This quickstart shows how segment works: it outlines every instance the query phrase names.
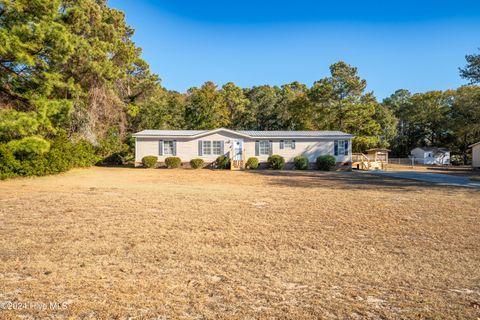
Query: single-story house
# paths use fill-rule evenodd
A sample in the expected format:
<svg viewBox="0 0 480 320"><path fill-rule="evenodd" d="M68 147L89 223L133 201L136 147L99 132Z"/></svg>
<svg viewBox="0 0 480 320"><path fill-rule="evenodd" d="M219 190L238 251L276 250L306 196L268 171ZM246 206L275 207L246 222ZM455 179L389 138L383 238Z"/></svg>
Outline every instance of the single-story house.
<svg viewBox="0 0 480 320"><path fill-rule="evenodd" d="M221 128L212 130L145 130L134 134L135 140L135 164L140 165L143 157L152 155L158 157L158 162L162 164L166 157L175 156L180 157L183 163L188 163L191 159L200 158L204 160L206 165L214 162L218 156L225 155L234 160L246 161L250 157L257 157L260 162L266 162L268 157L274 153L283 156L287 164L293 162L294 156L305 155L311 163L315 162L317 157L321 155L334 155L338 165L351 166L351 143L353 135L337 131L256 131L234 130Z"/></svg>
<svg viewBox="0 0 480 320"><path fill-rule="evenodd" d="M447 148L429 147L417 147L411 151L411 155L414 159L414 161L420 164L437 165L450 165L450 152Z"/></svg>
<svg viewBox="0 0 480 320"><path fill-rule="evenodd" d="M470 145L470 148L472 148L472 167L476 168L480 168L480 141L472 145Z"/></svg>

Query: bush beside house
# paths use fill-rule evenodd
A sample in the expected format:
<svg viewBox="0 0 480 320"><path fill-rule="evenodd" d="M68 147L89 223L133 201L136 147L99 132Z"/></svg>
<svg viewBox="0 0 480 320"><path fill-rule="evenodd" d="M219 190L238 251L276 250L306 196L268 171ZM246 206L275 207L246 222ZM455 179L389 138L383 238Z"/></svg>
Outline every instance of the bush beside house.
<svg viewBox="0 0 480 320"><path fill-rule="evenodd" d="M215 164L216 168L221 169L229 169L230 167L230 161L229 157L225 156L226 155L222 155L216 158Z"/></svg>
<svg viewBox="0 0 480 320"><path fill-rule="evenodd" d="M204 164L204 160L199 158L195 158L190 161L190 166L195 169L203 168Z"/></svg>
<svg viewBox="0 0 480 320"><path fill-rule="evenodd" d="M325 155L317 157L316 162L317 168L320 170L328 171L335 167L336 163L336 160L334 156L330 155Z"/></svg>
<svg viewBox="0 0 480 320"><path fill-rule="evenodd" d="M249 157L245 165L246 168L249 169L257 169L259 165L259 161L258 158L254 157Z"/></svg>
<svg viewBox="0 0 480 320"><path fill-rule="evenodd" d="M180 167L182 163L180 158L178 157L167 157L165 160L165 164L167 168L178 168Z"/></svg>
<svg viewBox="0 0 480 320"><path fill-rule="evenodd" d="M285 164L285 160L282 156L278 155L272 155L267 158L268 167L271 169L280 170L284 168Z"/></svg>
<svg viewBox="0 0 480 320"><path fill-rule="evenodd" d="M146 156L144 157L143 157L141 161L142 161L142 165L147 168L153 168L156 166L158 159L158 157L156 156Z"/></svg>
<svg viewBox="0 0 480 320"><path fill-rule="evenodd" d="M308 168L309 162L308 158L304 156L298 156L294 158L294 165L297 170L305 170Z"/></svg>

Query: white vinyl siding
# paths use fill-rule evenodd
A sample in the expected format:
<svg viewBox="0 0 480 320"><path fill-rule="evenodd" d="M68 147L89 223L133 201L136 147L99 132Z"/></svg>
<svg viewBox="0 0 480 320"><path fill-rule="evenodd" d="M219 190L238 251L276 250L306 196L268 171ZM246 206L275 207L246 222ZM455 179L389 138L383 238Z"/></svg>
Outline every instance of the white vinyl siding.
<svg viewBox="0 0 480 320"><path fill-rule="evenodd" d="M257 157L260 162L266 162L270 154L278 154L284 157L287 162L292 162L296 156L301 155L307 156L310 162L314 162L318 156L328 154L334 154L334 145L338 145L338 140L348 141L348 155L336 155L337 162L346 162L351 161L351 140L342 137L334 138L321 138L317 139L309 138L298 138L286 137L277 139L261 138L241 138L245 141L243 146L244 154L244 158ZM195 158L201 158L209 163L215 160L218 155L213 155L215 145L210 145L211 151L209 155L203 155L202 152L203 141L221 141L223 154L230 152L234 141L240 136L224 133L215 133L215 134L203 136L198 138L182 137L175 139L168 137L144 137L136 138L136 161L138 165L144 156L153 155L158 155L159 162L163 162L168 157L173 155L163 155L163 141L173 141L176 156L180 157L183 162L187 162ZM285 148L281 148L281 144L286 140L292 140L295 144L295 149ZM262 155L260 155L260 141L262 141Z"/></svg>

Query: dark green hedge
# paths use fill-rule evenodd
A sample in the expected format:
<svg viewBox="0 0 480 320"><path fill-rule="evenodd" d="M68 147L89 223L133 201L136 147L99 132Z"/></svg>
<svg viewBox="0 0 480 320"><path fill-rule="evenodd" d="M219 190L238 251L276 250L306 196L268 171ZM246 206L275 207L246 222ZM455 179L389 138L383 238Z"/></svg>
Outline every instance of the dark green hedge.
<svg viewBox="0 0 480 320"><path fill-rule="evenodd" d="M82 140L76 143L72 143L64 134L54 139L49 141L51 146L49 151L42 154L16 155L10 150L6 144L0 144L0 179L3 179L15 176L40 176L59 173L67 171L75 167L87 167L95 164L99 159L95 154L95 150L92 144L86 141Z"/></svg>

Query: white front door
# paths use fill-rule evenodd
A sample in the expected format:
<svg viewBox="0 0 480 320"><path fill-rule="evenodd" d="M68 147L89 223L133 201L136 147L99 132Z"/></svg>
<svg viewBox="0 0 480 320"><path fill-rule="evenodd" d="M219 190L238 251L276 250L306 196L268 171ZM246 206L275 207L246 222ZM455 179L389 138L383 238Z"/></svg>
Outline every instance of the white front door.
<svg viewBox="0 0 480 320"><path fill-rule="evenodd" d="M233 139L232 142L232 160L243 160L243 146L244 142L243 139Z"/></svg>

